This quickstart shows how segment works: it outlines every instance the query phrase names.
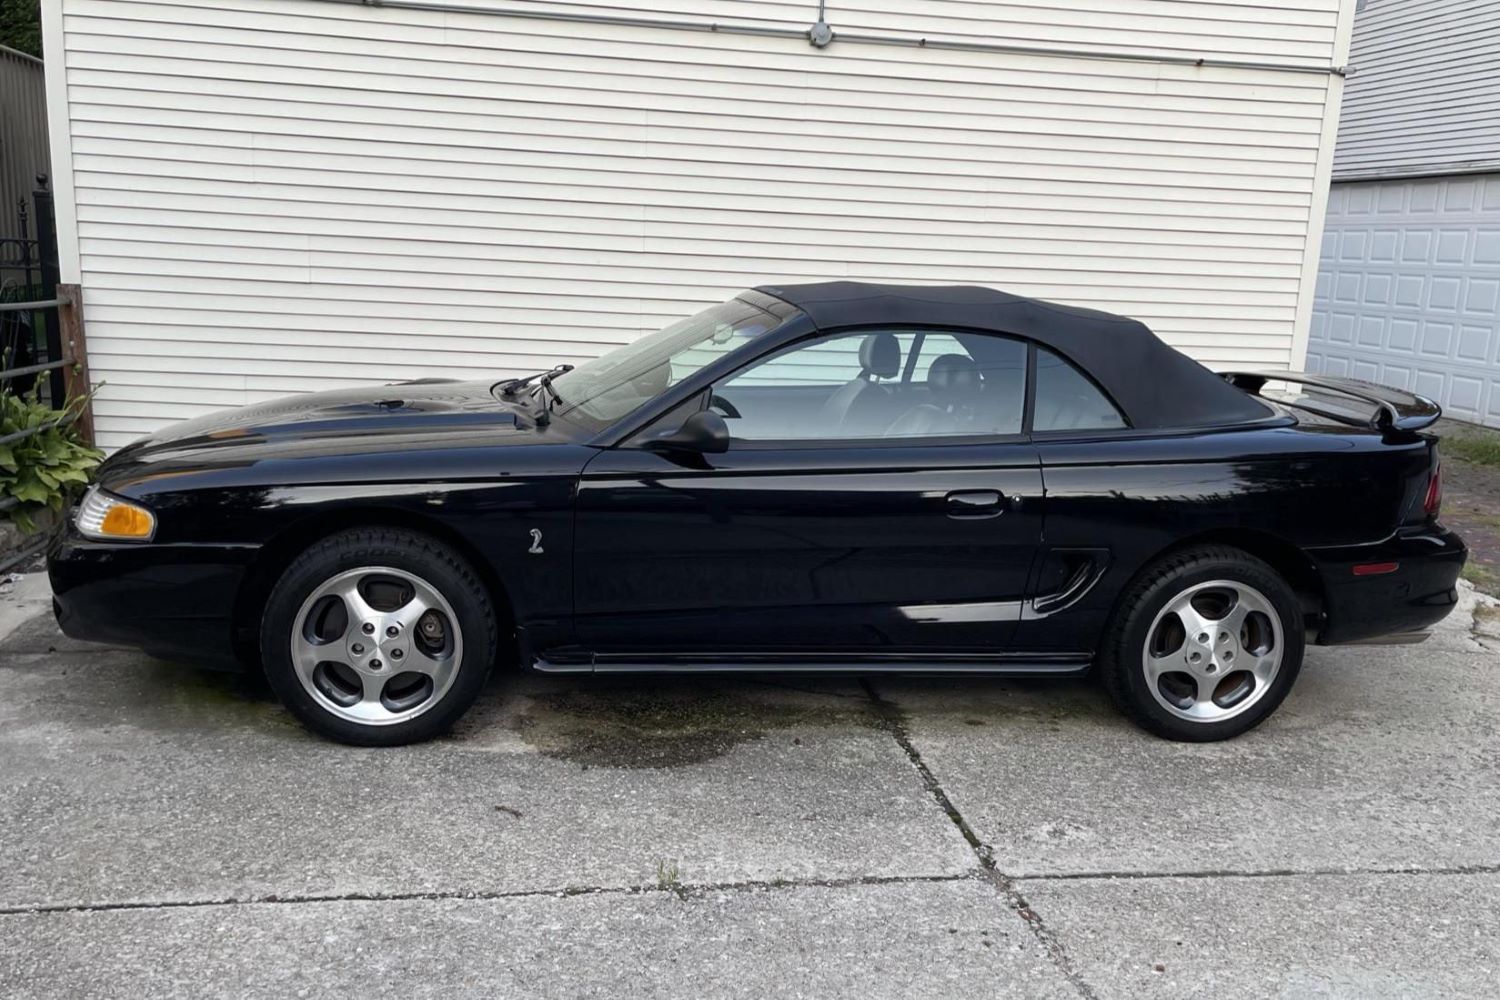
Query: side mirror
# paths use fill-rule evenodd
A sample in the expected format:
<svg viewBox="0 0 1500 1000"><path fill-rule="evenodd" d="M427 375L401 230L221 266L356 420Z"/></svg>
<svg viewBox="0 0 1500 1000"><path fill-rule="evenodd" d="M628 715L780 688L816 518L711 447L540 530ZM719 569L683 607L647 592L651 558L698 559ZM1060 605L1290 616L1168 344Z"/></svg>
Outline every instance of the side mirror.
<svg viewBox="0 0 1500 1000"><path fill-rule="evenodd" d="M691 414L677 431L648 440L645 444L648 449L662 451L679 451L703 454L727 452L731 435L722 416L710 410L703 410Z"/></svg>

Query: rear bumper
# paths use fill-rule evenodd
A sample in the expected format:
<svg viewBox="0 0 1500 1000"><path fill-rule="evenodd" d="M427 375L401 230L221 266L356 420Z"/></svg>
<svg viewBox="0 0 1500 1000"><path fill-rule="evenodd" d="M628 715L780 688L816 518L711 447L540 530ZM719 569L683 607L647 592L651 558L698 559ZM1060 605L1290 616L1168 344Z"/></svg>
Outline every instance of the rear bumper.
<svg viewBox="0 0 1500 1000"><path fill-rule="evenodd" d="M71 532L55 542L48 556L48 572L54 595L54 612L62 632L73 639L139 647L155 657L217 668L240 669L233 642L234 606L245 571L256 551L255 547L183 545L118 545L87 541Z"/></svg>
<svg viewBox="0 0 1500 1000"><path fill-rule="evenodd" d="M1461 537L1437 524L1372 545L1308 550L1325 586L1325 619L1316 641L1320 644L1340 644L1424 631L1445 617L1457 603L1456 582L1468 555ZM1395 563L1395 569L1370 575L1356 575L1355 567Z"/></svg>

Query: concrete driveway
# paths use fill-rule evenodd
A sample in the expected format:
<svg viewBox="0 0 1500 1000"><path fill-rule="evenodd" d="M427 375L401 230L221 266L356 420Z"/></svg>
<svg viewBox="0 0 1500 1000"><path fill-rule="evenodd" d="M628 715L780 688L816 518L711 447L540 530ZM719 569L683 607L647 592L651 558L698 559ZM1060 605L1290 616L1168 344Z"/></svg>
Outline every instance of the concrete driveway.
<svg viewBox="0 0 1500 1000"><path fill-rule="evenodd" d="M1237 742L1202 747L1161 742L1125 724L1091 683L960 681L797 682L496 679L490 696L452 737L422 747L377 751L339 747L304 734L255 682L163 664L136 653L70 642L54 631L37 577L0 605L0 737L0 996L9 997L945 997L1494 997L1500 959L1500 617L1473 594L1423 647L1313 650L1297 689L1274 720Z"/></svg>

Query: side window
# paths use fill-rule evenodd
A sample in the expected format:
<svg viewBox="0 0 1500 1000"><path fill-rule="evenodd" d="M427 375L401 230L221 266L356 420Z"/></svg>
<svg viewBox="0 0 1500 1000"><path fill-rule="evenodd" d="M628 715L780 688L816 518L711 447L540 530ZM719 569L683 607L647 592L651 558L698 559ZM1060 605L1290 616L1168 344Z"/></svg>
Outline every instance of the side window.
<svg viewBox="0 0 1500 1000"><path fill-rule="evenodd" d="M1094 384L1071 364L1051 351L1038 346L1033 431L1094 430L1121 428L1127 425L1122 415Z"/></svg>
<svg viewBox="0 0 1500 1000"><path fill-rule="evenodd" d="M733 437L742 440L830 440L919 439L1020 434L1023 419L1026 349L1023 343L1008 338L981 334L904 331L874 331L831 335L800 343L748 367L715 386L710 405L724 416Z"/></svg>
<svg viewBox="0 0 1500 1000"><path fill-rule="evenodd" d="M971 357L967 348L952 334L941 332L927 332L922 335L912 375L914 381L926 383L933 361L945 355Z"/></svg>
<svg viewBox="0 0 1500 1000"><path fill-rule="evenodd" d="M860 357L860 347L868 335L848 335L816 340L796 349L778 354L733 377L734 384L741 386L818 386L831 387L845 384L862 376L864 369ZM909 333L887 335L895 338L900 358L904 360L908 354L915 335Z"/></svg>

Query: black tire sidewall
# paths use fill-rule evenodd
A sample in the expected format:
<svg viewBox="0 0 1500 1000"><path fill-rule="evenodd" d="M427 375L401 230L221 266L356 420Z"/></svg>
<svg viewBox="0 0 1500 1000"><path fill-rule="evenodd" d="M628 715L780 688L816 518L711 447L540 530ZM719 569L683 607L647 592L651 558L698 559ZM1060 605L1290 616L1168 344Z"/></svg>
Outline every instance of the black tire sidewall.
<svg viewBox="0 0 1500 1000"><path fill-rule="evenodd" d="M1300 603L1295 593L1271 567L1246 553L1213 551L1183 554L1182 564L1162 572L1144 574L1147 578L1133 589L1121 611L1123 618L1115 632L1106 669L1113 671L1109 688L1134 720L1158 735L1181 741L1206 742L1233 738L1257 726L1279 707L1296 680L1306 647ZM1150 629L1158 613L1181 592L1193 586L1216 580L1228 580L1253 587L1271 602L1281 621L1283 656L1270 691L1245 712L1217 723L1192 722L1173 714L1155 701L1141 661Z"/></svg>
<svg viewBox="0 0 1500 1000"><path fill-rule="evenodd" d="M494 614L488 595L467 563L458 554L435 540L412 532L372 529L340 533L313 545L287 567L270 594L262 620L261 647L266 679L288 710L313 731L340 742L364 746L393 746L423 741L447 731L480 695L495 658L497 645ZM362 725L337 716L318 703L299 680L291 656L291 635L300 609L313 590L333 576L356 568L386 566L412 573L436 588L454 610L464 646L463 659L452 684L435 705L410 720L382 726Z"/></svg>

